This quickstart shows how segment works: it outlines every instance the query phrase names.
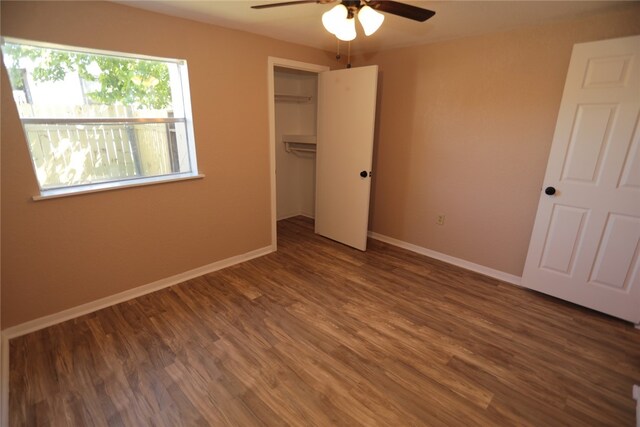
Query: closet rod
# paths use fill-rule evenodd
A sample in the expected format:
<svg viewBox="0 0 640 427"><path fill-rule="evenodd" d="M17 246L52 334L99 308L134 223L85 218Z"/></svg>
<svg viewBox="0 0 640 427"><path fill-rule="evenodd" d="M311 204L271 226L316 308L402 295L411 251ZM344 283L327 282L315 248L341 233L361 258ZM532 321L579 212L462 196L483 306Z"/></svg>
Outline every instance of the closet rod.
<svg viewBox="0 0 640 427"><path fill-rule="evenodd" d="M275 100L277 101L292 102L297 102L301 103L306 102L311 102L313 97L309 96L299 95L276 94L275 94Z"/></svg>
<svg viewBox="0 0 640 427"><path fill-rule="evenodd" d="M289 148L289 152L308 152L315 153L316 151L317 150L313 149L295 148L291 147L293 148Z"/></svg>

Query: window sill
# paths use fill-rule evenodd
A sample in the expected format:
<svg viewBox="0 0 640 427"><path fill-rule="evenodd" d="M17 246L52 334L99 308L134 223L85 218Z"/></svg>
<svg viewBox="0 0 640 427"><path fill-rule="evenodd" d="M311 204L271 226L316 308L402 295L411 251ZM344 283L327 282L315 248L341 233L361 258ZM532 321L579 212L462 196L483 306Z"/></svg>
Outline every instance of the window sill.
<svg viewBox="0 0 640 427"><path fill-rule="evenodd" d="M35 201L39 201L57 198L68 197L99 192L115 190L152 185L199 179L202 179L206 176L203 174L195 175L169 176L164 176L131 180L86 185L74 187L49 190L42 190L41 194L31 197Z"/></svg>

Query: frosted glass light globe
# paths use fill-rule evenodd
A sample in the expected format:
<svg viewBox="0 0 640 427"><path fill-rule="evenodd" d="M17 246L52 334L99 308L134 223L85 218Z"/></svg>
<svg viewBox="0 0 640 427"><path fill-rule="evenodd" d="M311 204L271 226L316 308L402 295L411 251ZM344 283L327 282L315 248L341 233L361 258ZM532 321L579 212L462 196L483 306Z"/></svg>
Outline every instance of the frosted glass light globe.
<svg viewBox="0 0 640 427"><path fill-rule="evenodd" d="M340 4L334 7L322 15L322 22L326 30L332 34L336 34L344 24L344 21L346 21L348 14L347 8L344 5Z"/></svg>
<svg viewBox="0 0 640 427"><path fill-rule="evenodd" d="M356 39L355 18L351 18L343 21L343 23L335 34L337 38L343 41L350 41Z"/></svg>
<svg viewBox="0 0 640 427"><path fill-rule="evenodd" d="M359 10L358 15L358 19L364 30L366 37L376 32L380 27L384 20L384 15L376 11L370 7L365 5Z"/></svg>

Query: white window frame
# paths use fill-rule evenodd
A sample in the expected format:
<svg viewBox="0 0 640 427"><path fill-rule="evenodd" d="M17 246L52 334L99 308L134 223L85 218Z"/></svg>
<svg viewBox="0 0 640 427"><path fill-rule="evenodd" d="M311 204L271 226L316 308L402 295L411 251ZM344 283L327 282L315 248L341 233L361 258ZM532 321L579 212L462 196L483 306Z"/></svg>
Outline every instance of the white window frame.
<svg viewBox="0 0 640 427"><path fill-rule="evenodd" d="M116 57L167 62L177 64L182 95L182 100L184 111L184 118L25 118L19 117L23 128L25 139L28 144L25 124L142 124L153 123L184 123L186 132L189 157L190 171L144 177L130 177L95 183L72 185L61 187L43 189L37 179L40 195L33 195L33 200L40 200L132 187L137 187L162 183L205 178L198 170L188 74L187 60L161 57L64 45L9 37L0 37L0 45L7 43L23 44L37 47ZM32 155L30 151L30 157L34 174L36 170Z"/></svg>

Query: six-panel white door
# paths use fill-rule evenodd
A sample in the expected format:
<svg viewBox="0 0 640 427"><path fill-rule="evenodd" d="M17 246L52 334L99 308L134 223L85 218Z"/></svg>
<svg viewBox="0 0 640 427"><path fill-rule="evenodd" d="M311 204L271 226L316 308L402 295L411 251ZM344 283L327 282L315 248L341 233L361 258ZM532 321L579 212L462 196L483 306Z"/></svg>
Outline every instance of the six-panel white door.
<svg viewBox="0 0 640 427"><path fill-rule="evenodd" d="M366 250L371 179L369 175L372 165L378 66L363 67L323 72L319 74L318 91L318 124L316 166L316 197L315 232L324 236L361 250Z"/></svg>
<svg viewBox="0 0 640 427"><path fill-rule="evenodd" d="M574 45L539 205L522 280L522 285L635 323L640 323L640 87L640 36ZM555 188L555 194L547 195L544 190L551 192Z"/></svg>

